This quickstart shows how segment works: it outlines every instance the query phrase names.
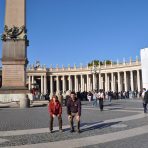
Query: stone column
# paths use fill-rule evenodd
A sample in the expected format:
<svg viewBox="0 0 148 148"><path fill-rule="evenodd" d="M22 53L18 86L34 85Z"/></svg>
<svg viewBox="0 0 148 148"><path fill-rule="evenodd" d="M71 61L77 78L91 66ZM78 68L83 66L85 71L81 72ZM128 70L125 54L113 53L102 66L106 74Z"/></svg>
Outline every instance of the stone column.
<svg viewBox="0 0 148 148"><path fill-rule="evenodd" d="M131 91L135 91L134 90L133 77L133 71L130 71L130 79L131 83L130 81L131 85Z"/></svg>
<svg viewBox="0 0 148 148"><path fill-rule="evenodd" d="M100 77L100 81L101 85L100 83L100 88L104 90L105 92L104 82L103 75L105 74L101 73Z"/></svg>
<svg viewBox="0 0 148 148"><path fill-rule="evenodd" d="M84 80L84 76L83 74L82 81L82 86L83 92L85 89L85 84Z"/></svg>
<svg viewBox="0 0 148 148"><path fill-rule="evenodd" d="M81 75L81 92L83 92L83 75Z"/></svg>
<svg viewBox="0 0 148 148"><path fill-rule="evenodd" d="M137 70L137 80L138 92L140 92L140 77L139 70Z"/></svg>
<svg viewBox="0 0 148 148"><path fill-rule="evenodd" d="M102 86L101 82L102 83L101 77L101 73L99 73L99 89L103 89L102 88L101 84Z"/></svg>
<svg viewBox="0 0 148 148"><path fill-rule="evenodd" d="M109 91L107 89L107 81L108 83L107 77L107 73L105 73L105 92Z"/></svg>
<svg viewBox="0 0 148 148"><path fill-rule="evenodd" d="M77 90L80 91L80 87L79 80L79 75L77 75Z"/></svg>
<svg viewBox="0 0 148 148"><path fill-rule="evenodd" d="M89 87L90 91L92 91L92 87L91 80L91 75L89 75Z"/></svg>
<svg viewBox="0 0 148 148"><path fill-rule="evenodd" d="M57 83L56 88L56 94L58 91L58 94L60 90L59 89L59 76L57 76L56 79L56 85Z"/></svg>
<svg viewBox="0 0 148 148"><path fill-rule="evenodd" d="M63 74L63 93L66 89L65 84L65 76Z"/></svg>
<svg viewBox="0 0 148 148"><path fill-rule="evenodd" d="M121 85L121 91L123 91L124 79L124 73L125 72L121 73L120 79Z"/></svg>
<svg viewBox="0 0 148 148"><path fill-rule="evenodd" d="M44 93L43 84L44 80L43 82L43 76L41 76L41 93L43 94Z"/></svg>
<svg viewBox="0 0 148 148"><path fill-rule="evenodd" d="M68 89L67 80L69 79L67 75L65 75L65 88L66 92Z"/></svg>
<svg viewBox="0 0 148 148"><path fill-rule="evenodd" d="M114 90L113 89L114 92L117 91L116 84L116 76L114 74L113 81L113 88Z"/></svg>
<svg viewBox="0 0 148 148"><path fill-rule="evenodd" d="M127 91L127 75L125 70L124 72L124 83L125 91Z"/></svg>
<svg viewBox="0 0 148 148"><path fill-rule="evenodd" d="M47 92L47 76L45 74L44 79L44 94L48 93Z"/></svg>
<svg viewBox="0 0 148 148"><path fill-rule="evenodd" d="M89 78L89 74L87 74L87 92L90 91L90 85Z"/></svg>
<svg viewBox="0 0 148 148"><path fill-rule="evenodd" d="M53 76L50 76L50 94L53 95Z"/></svg>
<svg viewBox="0 0 148 148"><path fill-rule="evenodd" d="M28 89L31 90L31 76L29 76L28 83Z"/></svg>
<svg viewBox="0 0 148 148"><path fill-rule="evenodd" d="M85 76L84 74L83 79L83 90L86 91L88 91L86 89Z"/></svg>
<svg viewBox="0 0 148 148"><path fill-rule="evenodd" d="M34 84L33 86L34 82L34 76L32 74L32 81L31 79L32 88L34 88Z"/></svg>
<svg viewBox="0 0 148 148"><path fill-rule="evenodd" d="M93 90L97 89L96 88L96 74L93 73Z"/></svg>
<svg viewBox="0 0 148 148"><path fill-rule="evenodd" d="M72 90L72 86L71 81L71 75L69 75L69 90L73 91Z"/></svg>
<svg viewBox="0 0 148 148"><path fill-rule="evenodd" d="M118 92L121 92L121 81L120 72L118 72Z"/></svg>
<svg viewBox="0 0 148 148"><path fill-rule="evenodd" d="M110 89L110 79L108 74L107 76L107 91L111 90Z"/></svg>
<svg viewBox="0 0 148 148"><path fill-rule="evenodd" d="M114 93L115 88L114 87L114 73L111 73L111 89Z"/></svg>
<svg viewBox="0 0 148 148"><path fill-rule="evenodd" d="M91 79L93 79L91 74L90 77L90 89L92 92L93 88L93 80Z"/></svg>
<svg viewBox="0 0 148 148"><path fill-rule="evenodd" d="M78 88L77 79L77 75L75 75L74 77L75 81L74 79L75 83L75 92L78 92Z"/></svg>
<svg viewBox="0 0 148 148"><path fill-rule="evenodd" d="M73 82L73 76L71 76L71 91L75 90L74 89Z"/></svg>

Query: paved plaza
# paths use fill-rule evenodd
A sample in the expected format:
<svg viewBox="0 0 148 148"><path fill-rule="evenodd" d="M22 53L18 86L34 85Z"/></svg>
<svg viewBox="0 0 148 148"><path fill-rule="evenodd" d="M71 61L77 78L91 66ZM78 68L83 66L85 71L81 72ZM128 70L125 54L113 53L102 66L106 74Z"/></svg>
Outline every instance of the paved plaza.
<svg viewBox="0 0 148 148"><path fill-rule="evenodd" d="M54 133L49 133L48 125L49 123L49 118L47 110L47 106L41 107L33 107L28 109L8 108L0 108L0 147L23 148L50 148L56 148L61 147L72 148L76 147L81 148L83 147L88 148L125 148L129 147L136 148L148 148L148 115L143 113L143 110L141 100L131 100L114 100L110 105L108 101L105 101L105 107L103 112L100 112L98 107L93 108L90 102L84 101L82 103L81 132L80 134L76 133L70 133L69 128L66 111L66 107L63 107L63 133L58 132L58 122L59 121L55 120L54 125Z"/></svg>

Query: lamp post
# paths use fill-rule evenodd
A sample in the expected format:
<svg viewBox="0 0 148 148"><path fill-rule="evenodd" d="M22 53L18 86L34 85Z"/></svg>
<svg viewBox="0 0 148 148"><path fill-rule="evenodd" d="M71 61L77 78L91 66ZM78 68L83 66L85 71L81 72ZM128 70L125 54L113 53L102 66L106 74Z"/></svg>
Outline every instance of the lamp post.
<svg viewBox="0 0 148 148"><path fill-rule="evenodd" d="M94 63L93 61L93 66L91 68L91 72L93 75L93 81L94 85L93 83L93 89L96 90L97 90L97 81L96 76L99 72L100 75L100 67L99 65L99 69ZM100 66L100 63L99 64Z"/></svg>

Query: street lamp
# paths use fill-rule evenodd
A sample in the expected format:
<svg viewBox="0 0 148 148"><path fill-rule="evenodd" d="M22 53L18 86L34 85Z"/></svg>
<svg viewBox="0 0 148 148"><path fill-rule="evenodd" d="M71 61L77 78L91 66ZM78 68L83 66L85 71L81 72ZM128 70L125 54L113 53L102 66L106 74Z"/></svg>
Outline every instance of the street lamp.
<svg viewBox="0 0 148 148"><path fill-rule="evenodd" d="M99 63L99 67L97 67L94 63L93 61L93 66L91 68L91 73L94 74L94 79L93 77L94 81L93 80L94 84L95 85L92 85L96 87L92 89L97 90L97 83L96 79L97 81L96 76L99 72L100 75L100 61Z"/></svg>

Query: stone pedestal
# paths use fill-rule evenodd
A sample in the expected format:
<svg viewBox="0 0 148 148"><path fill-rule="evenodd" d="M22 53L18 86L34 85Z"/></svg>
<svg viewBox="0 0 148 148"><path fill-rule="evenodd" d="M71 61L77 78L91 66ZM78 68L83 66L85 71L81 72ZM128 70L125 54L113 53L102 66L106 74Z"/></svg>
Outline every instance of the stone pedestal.
<svg viewBox="0 0 148 148"><path fill-rule="evenodd" d="M27 95L28 94L23 94L25 93L21 94L0 94L0 102L6 103L15 102L19 102L19 107L22 108L26 108L30 107L30 100Z"/></svg>
<svg viewBox="0 0 148 148"><path fill-rule="evenodd" d="M7 88L14 87L24 87L25 89L26 82L25 78L27 60L26 55L26 48L25 41L23 40L18 40L16 41L12 40L8 40L3 42L2 60L2 83L2 87Z"/></svg>

